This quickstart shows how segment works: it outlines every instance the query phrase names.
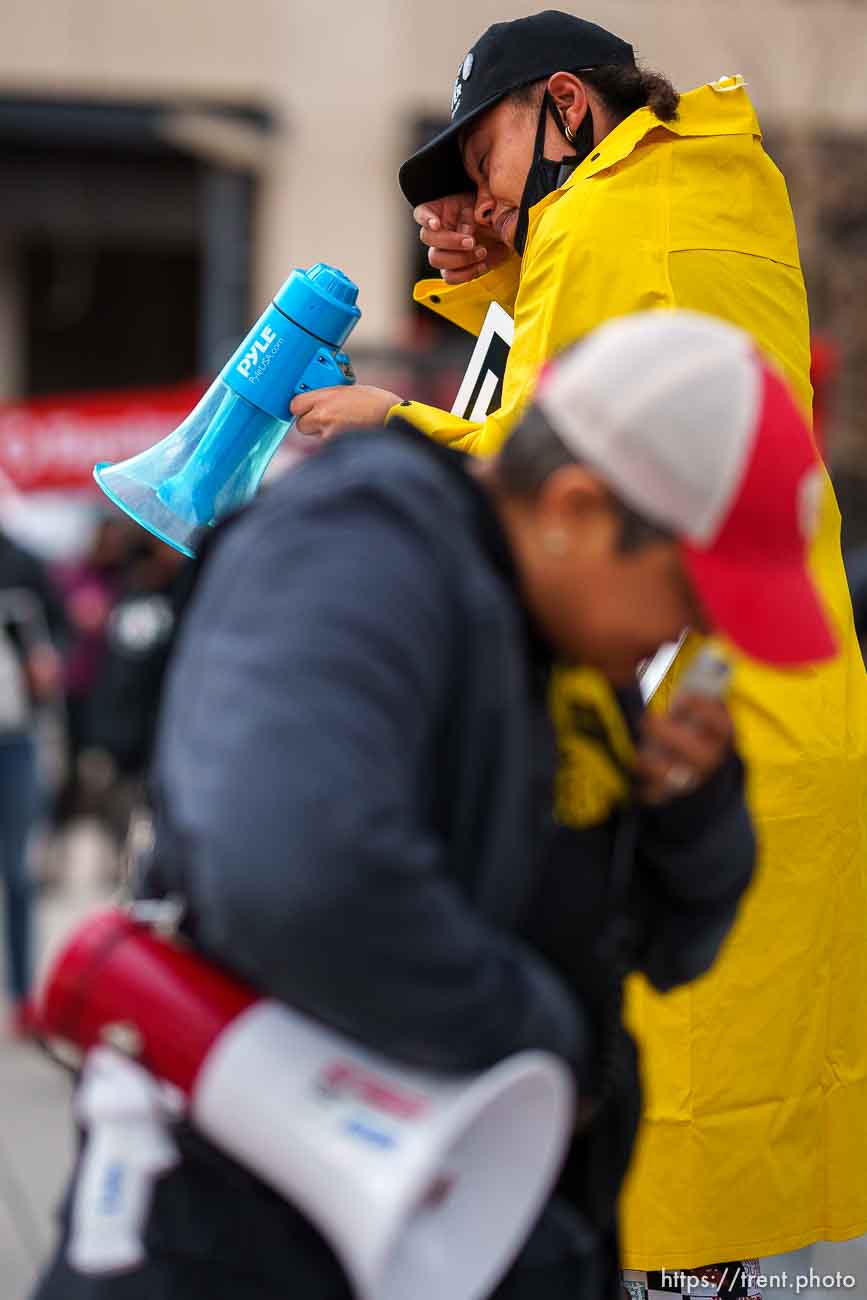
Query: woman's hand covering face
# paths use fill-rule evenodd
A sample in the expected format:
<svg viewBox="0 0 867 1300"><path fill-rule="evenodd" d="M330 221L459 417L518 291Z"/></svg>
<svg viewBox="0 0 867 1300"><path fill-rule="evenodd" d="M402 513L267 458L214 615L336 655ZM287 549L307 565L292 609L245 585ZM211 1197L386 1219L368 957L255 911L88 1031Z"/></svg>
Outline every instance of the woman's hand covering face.
<svg viewBox="0 0 867 1300"><path fill-rule="evenodd" d="M420 227L420 241L428 247L428 261L448 284L460 284L484 274L502 262L509 253L508 247L495 238L489 229L477 225L474 214L474 197L470 192L450 196L419 205L413 211L414 218Z"/></svg>

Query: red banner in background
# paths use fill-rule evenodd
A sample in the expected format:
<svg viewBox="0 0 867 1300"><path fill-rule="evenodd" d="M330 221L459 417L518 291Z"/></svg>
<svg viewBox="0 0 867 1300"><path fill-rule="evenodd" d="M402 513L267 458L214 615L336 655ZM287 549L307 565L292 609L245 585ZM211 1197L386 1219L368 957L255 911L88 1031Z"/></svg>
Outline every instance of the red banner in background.
<svg viewBox="0 0 867 1300"><path fill-rule="evenodd" d="M100 461L116 462L137 454L168 434L185 418L204 392L204 385L199 380L171 387L34 399L30 401L0 405L0 473L22 492L95 489L92 477L93 466Z"/></svg>

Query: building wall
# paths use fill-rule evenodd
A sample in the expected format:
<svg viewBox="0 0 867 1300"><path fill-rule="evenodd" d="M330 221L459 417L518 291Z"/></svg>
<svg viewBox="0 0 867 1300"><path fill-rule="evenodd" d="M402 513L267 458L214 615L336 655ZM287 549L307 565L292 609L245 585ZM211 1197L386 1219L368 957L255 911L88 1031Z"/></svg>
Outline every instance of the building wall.
<svg viewBox="0 0 867 1300"><path fill-rule="evenodd" d="M453 76L467 48L488 23L528 12L528 0L441 0L434 10L416 0L338 0L325 8L312 0L259 0L251 6L212 0L5 0L0 17L0 94L203 97L259 101L276 111L284 127L259 162L263 183L256 270L257 294L263 299L291 266L325 258L343 266L361 282L365 315L360 336L370 343L395 339L403 310L408 217L396 186L396 169L408 147L412 120L420 113L446 110ZM598 0L583 12L631 39L642 57L686 88L728 72L743 71L765 122L801 122L853 131L867 128L867 83L861 67L867 40L867 6L860 0L648 0Z"/></svg>
<svg viewBox="0 0 867 1300"><path fill-rule="evenodd" d="M0 7L0 95L177 99L178 113L170 128L197 152L254 164L261 182L254 245L254 294L263 302L292 267L323 259L340 265L359 282L364 315L355 340L372 345L396 343L407 316L409 255L416 232L395 181L398 165L410 148L416 118L448 111L453 77L467 50L489 23L528 13L528 0L440 0L434 9L415 0L336 0L327 8L310 0L261 0L247 7L219 0L7 0ZM867 312L867 208L862 186L849 185L850 199L840 198L839 169L867 175L867 81L862 72L867 44L867 0L612 0L594 0L582 13L630 39L645 62L666 72L683 89L734 71L745 74L773 153L775 141L790 181L817 325L840 338L844 359L837 406L837 445L850 464L867 463ZM260 104L274 113L280 128L265 146L237 129L217 129L187 111L195 98ZM9 348L16 316L15 286L0 256L0 336L7 344L0 366L0 395L14 393L18 368ZM829 161L827 140L838 149Z"/></svg>

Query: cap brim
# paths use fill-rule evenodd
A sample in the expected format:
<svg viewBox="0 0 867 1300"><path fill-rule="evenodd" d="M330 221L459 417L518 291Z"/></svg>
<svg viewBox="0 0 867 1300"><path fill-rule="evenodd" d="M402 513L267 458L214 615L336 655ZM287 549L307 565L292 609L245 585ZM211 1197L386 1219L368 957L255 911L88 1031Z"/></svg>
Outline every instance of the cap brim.
<svg viewBox="0 0 867 1300"><path fill-rule="evenodd" d="M399 183L405 198L414 206L475 188L464 168L459 142L459 134L510 92L504 91L488 98L471 111L459 116L446 128L404 162L399 171Z"/></svg>
<svg viewBox="0 0 867 1300"><path fill-rule="evenodd" d="M713 625L747 655L757 660L781 667L794 667L825 661L838 654L838 646L820 599L805 566L787 565L749 566L724 559L710 551L703 551L687 543L681 543L681 552L697 596Z"/></svg>

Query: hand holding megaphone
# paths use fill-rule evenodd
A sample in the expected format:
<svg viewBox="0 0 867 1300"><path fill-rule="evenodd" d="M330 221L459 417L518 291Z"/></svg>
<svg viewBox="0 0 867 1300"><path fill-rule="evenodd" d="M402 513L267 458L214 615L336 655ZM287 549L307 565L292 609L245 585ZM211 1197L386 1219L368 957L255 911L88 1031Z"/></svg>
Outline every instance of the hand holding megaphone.
<svg viewBox="0 0 867 1300"><path fill-rule="evenodd" d="M316 1224L342 1263L361 1300L483 1300L504 1273L529 1233L553 1184L573 1126L573 1078L564 1063L543 1052L521 1052L479 1076L435 1076L396 1065L275 1000L264 998L186 949L157 936L128 914L113 910L86 921L54 962L41 993L39 1017L44 1034L90 1053L78 1108L88 1133L69 1249L70 1263L83 1272L136 1265L150 1180L174 1160L167 1115L178 1108L206 1138L269 1184Z"/></svg>
<svg viewBox="0 0 867 1300"><path fill-rule="evenodd" d="M397 394L371 386L356 385L351 388L322 388L297 395L291 403L290 410L296 420L296 427L299 433L327 439L351 427L372 427L382 425L391 409L402 400Z"/></svg>
<svg viewBox="0 0 867 1300"><path fill-rule="evenodd" d="M267 467L293 421L290 403L296 395L355 383L348 356L341 350L361 314L356 304L358 287L338 269L319 263L305 271L294 271L190 415L174 432L143 453L115 465L99 464L94 469L95 480L108 497L143 527L184 554L193 556L208 528L252 499Z"/></svg>

